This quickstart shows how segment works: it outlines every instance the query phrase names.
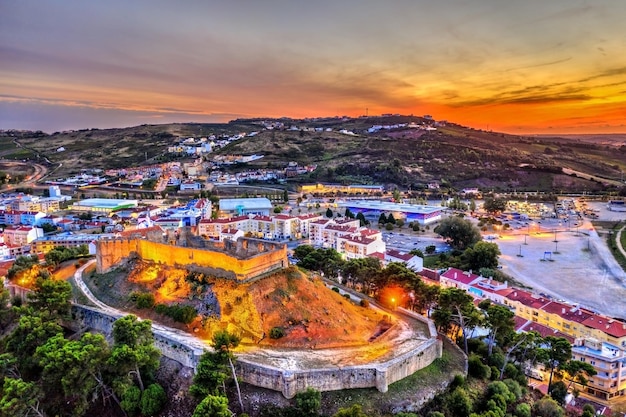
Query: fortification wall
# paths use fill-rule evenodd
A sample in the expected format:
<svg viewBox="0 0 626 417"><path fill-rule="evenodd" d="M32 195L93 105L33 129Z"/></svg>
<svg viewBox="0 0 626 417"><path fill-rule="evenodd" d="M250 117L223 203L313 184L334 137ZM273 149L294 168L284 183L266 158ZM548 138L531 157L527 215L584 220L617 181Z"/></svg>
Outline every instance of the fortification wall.
<svg viewBox="0 0 626 417"><path fill-rule="evenodd" d="M440 340L430 339L417 348L387 362L356 366L350 366L339 368L325 368L296 371L287 371L264 365L247 361L239 358L236 363L239 377L244 381L253 385L280 391L287 398L293 398L297 393L305 390L309 387L322 391L327 391L360 388L375 387L381 392L386 392L390 384L406 377L427 366L442 354L442 345Z"/></svg>
<svg viewBox="0 0 626 417"><path fill-rule="evenodd" d="M238 257L225 252L178 246L155 242L143 239L112 239L97 241L97 272L102 273L107 271L113 266L134 253L143 259L171 266L186 267L207 272L219 277L234 279L241 281L275 270L281 269L288 266L286 245L275 245L267 246L263 241L249 240L241 240L232 248L246 257Z"/></svg>
<svg viewBox="0 0 626 417"><path fill-rule="evenodd" d="M113 324L116 320L123 316L101 311L84 306L76 304L72 306L72 318L71 327L76 331L87 328L99 331L110 338L112 334ZM154 345L161 353L164 356L179 362L185 366L190 367L195 369L203 352L203 350L188 346L178 341L166 334L153 329L154 341Z"/></svg>

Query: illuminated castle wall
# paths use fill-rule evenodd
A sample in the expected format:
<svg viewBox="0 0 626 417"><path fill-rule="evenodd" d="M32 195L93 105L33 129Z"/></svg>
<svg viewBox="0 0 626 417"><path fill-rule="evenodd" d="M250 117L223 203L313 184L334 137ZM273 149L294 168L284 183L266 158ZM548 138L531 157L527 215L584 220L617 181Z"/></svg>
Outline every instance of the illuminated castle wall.
<svg viewBox="0 0 626 417"><path fill-rule="evenodd" d="M236 242L228 241L203 243L203 247L190 247L152 241L145 239L123 238L118 238L98 241L96 254L97 262L97 273L105 272L118 263L132 255L136 255L142 259L171 266L181 267L209 274L214 276L242 281L261 275L268 272L284 268L288 266L286 245L254 239L240 239Z"/></svg>

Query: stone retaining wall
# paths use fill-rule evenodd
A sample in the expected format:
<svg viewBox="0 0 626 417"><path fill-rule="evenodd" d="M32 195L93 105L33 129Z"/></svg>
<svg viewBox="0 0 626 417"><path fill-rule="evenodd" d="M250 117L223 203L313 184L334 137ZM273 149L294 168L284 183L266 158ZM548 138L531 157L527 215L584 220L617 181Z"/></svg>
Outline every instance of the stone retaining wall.
<svg viewBox="0 0 626 417"><path fill-rule="evenodd" d="M80 305L72 305L72 322L73 330L78 330L86 328L93 329L103 333L109 338L111 336L114 322L123 316L104 312L103 311ZM203 352L203 350L188 346L163 333L153 329L154 341L155 347L161 351L162 355L179 362L185 366L190 367L195 369Z"/></svg>
<svg viewBox="0 0 626 417"><path fill-rule="evenodd" d="M293 398L297 393L305 390L309 387L322 391L375 387L381 392L387 392L389 384L404 378L429 365L442 354L442 342L435 338L431 338L418 347L395 358L385 362L374 362L367 365L312 369L299 371L287 371L241 359L237 359L238 376L244 381L253 385L280 391L287 398Z"/></svg>

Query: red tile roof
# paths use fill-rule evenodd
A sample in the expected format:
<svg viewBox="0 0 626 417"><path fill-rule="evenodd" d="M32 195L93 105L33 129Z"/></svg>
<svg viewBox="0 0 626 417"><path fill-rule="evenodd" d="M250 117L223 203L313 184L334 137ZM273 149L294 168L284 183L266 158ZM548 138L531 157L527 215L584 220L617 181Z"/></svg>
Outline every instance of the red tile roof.
<svg viewBox="0 0 626 417"><path fill-rule="evenodd" d="M516 301L527 306L535 309L539 309L545 305L551 302L551 300L535 295L529 292L518 289L516 289L510 293L506 296L509 300Z"/></svg>
<svg viewBox="0 0 626 417"><path fill-rule="evenodd" d="M390 249L386 251L386 256L402 260L403 262L407 262L415 256L408 253L404 253L397 250Z"/></svg>
<svg viewBox="0 0 626 417"><path fill-rule="evenodd" d="M620 338L626 336L626 323L621 321L609 318L601 315L591 314L587 319L582 322L582 324L588 327L600 330L607 334L617 338Z"/></svg>
<svg viewBox="0 0 626 417"><path fill-rule="evenodd" d="M465 272L455 268L451 268L442 274L441 273L441 278L446 278L450 280L462 283L468 285L475 281L479 276L469 272Z"/></svg>
<svg viewBox="0 0 626 417"><path fill-rule="evenodd" d="M517 325L519 322L518 318L516 318L516 331L522 331L527 332L534 331L540 334L544 338L548 336L561 337L567 339L570 343L574 343L575 338L571 336L557 330L541 324L533 322L528 320L518 328Z"/></svg>

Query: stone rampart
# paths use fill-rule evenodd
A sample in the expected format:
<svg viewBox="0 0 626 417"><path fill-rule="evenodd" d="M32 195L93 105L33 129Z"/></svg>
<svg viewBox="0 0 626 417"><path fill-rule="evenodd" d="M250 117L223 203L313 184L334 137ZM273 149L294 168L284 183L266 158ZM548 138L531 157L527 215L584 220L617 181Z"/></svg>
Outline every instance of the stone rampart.
<svg viewBox="0 0 626 417"><path fill-rule="evenodd" d="M293 398L297 393L305 390L309 387L322 391L375 387L382 392L387 392L389 384L404 378L429 365L437 358L441 356L442 350L441 340L429 339L418 347L391 360L384 362L375 362L365 365L299 370L283 370L238 358L236 365L238 369L238 376L244 381L253 385L280 391L287 398Z"/></svg>
<svg viewBox="0 0 626 417"><path fill-rule="evenodd" d="M117 238L97 241L97 270L99 274L107 271L116 264L134 254L142 259L171 266L188 268L207 273L219 277L243 281L272 271L281 269L288 266L286 245L252 239L240 239L235 243L224 246L224 250L214 250L179 246L142 239L129 239Z"/></svg>
<svg viewBox="0 0 626 417"><path fill-rule="evenodd" d="M111 313L76 304L72 306L72 321L71 325L75 331L87 328L95 330L105 334L107 338L111 337L114 322L123 316ZM179 362L185 366L190 367L195 369L204 350L189 346L178 341L164 332L153 329L154 341L155 347L160 350L161 354L166 357Z"/></svg>

